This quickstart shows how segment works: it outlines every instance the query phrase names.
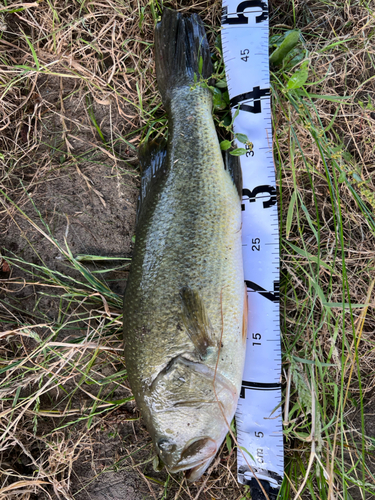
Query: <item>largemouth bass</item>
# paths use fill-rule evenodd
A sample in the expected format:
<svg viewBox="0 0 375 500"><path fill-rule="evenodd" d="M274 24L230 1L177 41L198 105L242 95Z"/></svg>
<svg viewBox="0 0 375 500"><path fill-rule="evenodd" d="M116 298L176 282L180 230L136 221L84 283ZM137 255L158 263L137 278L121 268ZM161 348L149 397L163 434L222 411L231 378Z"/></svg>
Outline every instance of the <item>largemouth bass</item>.
<svg viewBox="0 0 375 500"><path fill-rule="evenodd" d="M128 376L135 399L160 458L171 472L187 470L190 481L199 479L215 456L228 430L237 405L244 363L247 313L242 261L240 196L242 180L238 160L230 155L225 167L213 121L211 92L204 83L212 74L210 50L202 22L196 14L185 17L171 10L165 10L155 30L155 54L157 82L170 121L167 147L148 144L139 153L143 174L138 210L135 248L124 300L124 324L125 358Z"/></svg>

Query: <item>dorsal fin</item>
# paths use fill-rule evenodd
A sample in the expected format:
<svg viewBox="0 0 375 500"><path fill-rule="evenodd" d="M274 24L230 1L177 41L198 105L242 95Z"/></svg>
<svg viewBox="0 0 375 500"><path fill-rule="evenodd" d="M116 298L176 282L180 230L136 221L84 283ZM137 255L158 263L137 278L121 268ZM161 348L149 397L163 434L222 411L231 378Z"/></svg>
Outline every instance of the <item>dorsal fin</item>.
<svg viewBox="0 0 375 500"><path fill-rule="evenodd" d="M237 189L240 199L242 199L242 189L243 185L242 176L242 172L240 162L240 160L238 156L231 155L229 150L224 152L223 157L225 168L230 174L233 181Z"/></svg>
<svg viewBox="0 0 375 500"><path fill-rule="evenodd" d="M162 139L162 142L153 141L145 143L139 148L138 155L142 173L141 186L137 206L137 223L149 200L153 195L159 185L167 170L167 154L166 141Z"/></svg>

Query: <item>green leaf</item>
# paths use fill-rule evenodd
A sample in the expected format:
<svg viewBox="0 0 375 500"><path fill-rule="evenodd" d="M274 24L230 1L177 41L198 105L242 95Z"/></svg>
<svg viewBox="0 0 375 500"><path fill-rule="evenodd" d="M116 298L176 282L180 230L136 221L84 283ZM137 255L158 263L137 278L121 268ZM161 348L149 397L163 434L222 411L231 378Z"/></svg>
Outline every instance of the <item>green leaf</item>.
<svg viewBox="0 0 375 500"><path fill-rule="evenodd" d="M298 94L302 96L307 95L312 99L323 99L332 102L341 102L346 100L351 99L352 96L344 96L326 95L322 95L311 93L305 93L303 90L299 91L297 90Z"/></svg>
<svg viewBox="0 0 375 500"><path fill-rule="evenodd" d="M301 66L300 69L295 72L289 79L286 86L289 89L297 89L301 87L306 83L308 76L308 61L304 61Z"/></svg>
<svg viewBox="0 0 375 500"><path fill-rule="evenodd" d="M294 191L291 197L291 199L289 205L287 214L286 227L286 238L288 241L291 229L294 212L294 209L296 201L296 191Z"/></svg>
<svg viewBox="0 0 375 500"><path fill-rule="evenodd" d="M200 56L198 70L199 70L199 74L202 75L203 63L203 58L204 57Z"/></svg>
<svg viewBox="0 0 375 500"><path fill-rule="evenodd" d="M344 171L341 171L339 175L338 180L339 183L343 183L346 182L346 175Z"/></svg>
<svg viewBox="0 0 375 500"><path fill-rule="evenodd" d="M142 26L144 18L145 7L143 7L140 10L139 23L138 23L140 31L141 29L142 31Z"/></svg>
<svg viewBox="0 0 375 500"><path fill-rule="evenodd" d="M80 254L75 257L75 261L81 262L85 262L83 261L90 262L103 261L124 260L130 261L131 259L132 258L118 257L112 257L106 256L92 255Z"/></svg>
<svg viewBox="0 0 375 500"><path fill-rule="evenodd" d="M221 150L225 150L224 151L228 150L231 146L231 141L225 140L221 142L220 145Z"/></svg>
<svg viewBox="0 0 375 500"><path fill-rule="evenodd" d="M296 356L292 356L293 360L294 360L303 364L312 365L316 365L316 361L314 360L304 359ZM334 364L326 363L321 363L321 366L326 367L331 367L335 366Z"/></svg>
<svg viewBox="0 0 375 500"><path fill-rule="evenodd" d="M230 151L230 154L234 156L241 156L246 154L246 149L244 148L237 148L232 151Z"/></svg>
<svg viewBox="0 0 375 500"><path fill-rule="evenodd" d="M235 118L239 115L240 109L239 105L236 109L236 110L233 116L231 124L233 125Z"/></svg>
<svg viewBox="0 0 375 500"><path fill-rule="evenodd" d="M309 261L312 262L316 263L323 267L332 273L332 274L336 274L334 268L328 264L319 257L313 255L307 251L298 247L290 242L288 242L288 244L296 253L305 258Z"/></svg>
<svg viewBox="0 0 375 500"><path fill-rule="evenodd" d="M216 82L216 87L218 87L220 89L227 88L227 84L226 80L220 80Z"/></svg>
<svg viewBox="0 0 375 500"><path fill-rule="evenodd" d="M300 35L299 31L290 31L279 47L274 51L270 57L270 63L274 65L280 65L283 61L286 56L297 44L299 40Z"/></svg>
<svg viewBox="0 0 375 500"><path fill-rule="evenodd" d="M214 109L217 110L222 110L226 109L227 105L227 104L222 93L217 87L213 88L213 101Z"/></svg>
<svg viewBox="0 0 375 500"><path fill-rule="evenodd" d="M248 137L245 134L237 133L235 134L234 134L236 139L240 142L244 144L247 144L249 141Z"/></svg>
<svg viewBox="0 0 375 500"><path fill-rule="evenodd" d="M232 442L230 434L228 433L226 436L226 445L230 454L231 450L232 452Z"/></svg>
<svg viewBox="0 0 375 500"><path fill-rule="evenodd" d="M160 458L156 455L155 455L153 459L153 469L155 472L159 472L164 468L164 464Z"/></svg>
<svg viewBox="0 0 375 500"><path fill-rule="evenodd" d="M352 303L348 304L350 303L334 302L327 302L323 303L323 306L330 308L343 308L348 310L356 308L364 308L369 306L371 304L367 303L362 304Z"/></svg>
<svg viewBox="0 0 375 500"><path fill-rule="evenodd" d="M353 178L355 182L359 183L363 183L363 181L361 177L356 173L354 171L353 176Z"/></svg>
<svg viewBox="0 0 375 500"><path fill-rule="evenodd" d="M243 451L250 456L250 457L255 463L255 458L253 456L245 447L241 446L239 446L239 449Z"/></svg>
<svg viewBox="0 0 375 500"><path fill-rule="evenodd" d="M33 46L31 42L26 34L24 34L26 41L32 53L33 58L36 66L37 71L39 71L40 67L39 61L37 55Z"/></svg>
<svg viewBox="0 0 375 500"><path fill-rule="evenodd" d="M230 116L229 114L225 116L222 122L224 127L230 127L232 125L232 121Z"/></svg>

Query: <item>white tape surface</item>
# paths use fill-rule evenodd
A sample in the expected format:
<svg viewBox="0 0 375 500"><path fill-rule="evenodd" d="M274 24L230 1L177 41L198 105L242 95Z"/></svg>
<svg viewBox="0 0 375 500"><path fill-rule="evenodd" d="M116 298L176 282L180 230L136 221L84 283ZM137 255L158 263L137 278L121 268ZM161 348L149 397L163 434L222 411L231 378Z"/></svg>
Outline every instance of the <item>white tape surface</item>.
<svg viewBox="0 0 375 500"><path fill-rule="evenodd" d="M269 29L267 1L259 0L238 1L223 0L222 43L229 92L233 116L239 105L240 111L234 122L234 132L247 135L253 146L246 146L247 152L241 159L243 179L242 228L244 271L248 291L249 309L246 361L241 396L237 407L236 420L239 445L248 452L238 452L238 481L244 483L256 475L258 479L265 479L274 487L280 486L284 469L281 409L281 355L279 313L279 240L275 174L272 151L272 133L270 99L269 60Z"/></svg>

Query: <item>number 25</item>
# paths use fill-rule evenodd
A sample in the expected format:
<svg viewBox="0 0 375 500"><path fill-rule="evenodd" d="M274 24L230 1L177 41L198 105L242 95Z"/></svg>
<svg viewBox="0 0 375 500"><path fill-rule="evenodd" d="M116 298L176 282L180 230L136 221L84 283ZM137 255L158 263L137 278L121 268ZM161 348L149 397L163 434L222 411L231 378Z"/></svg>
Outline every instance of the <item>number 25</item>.
<svg viewBox="0 0 375 500"><path fill-rule="evenodd" d="M252 246L252 251L260 251L260 240L259 238L255 238L255 240L253 237L252 241L253 245Z"/></svg>

